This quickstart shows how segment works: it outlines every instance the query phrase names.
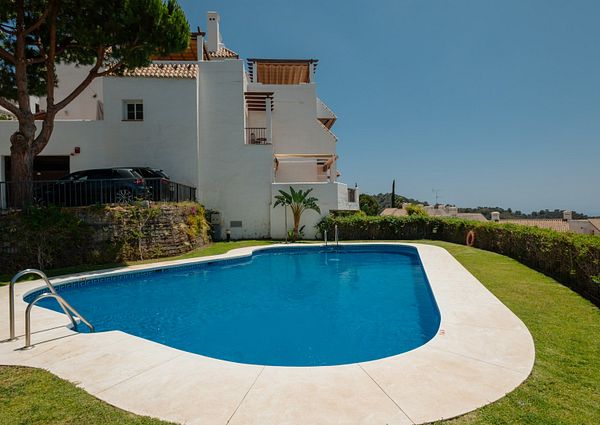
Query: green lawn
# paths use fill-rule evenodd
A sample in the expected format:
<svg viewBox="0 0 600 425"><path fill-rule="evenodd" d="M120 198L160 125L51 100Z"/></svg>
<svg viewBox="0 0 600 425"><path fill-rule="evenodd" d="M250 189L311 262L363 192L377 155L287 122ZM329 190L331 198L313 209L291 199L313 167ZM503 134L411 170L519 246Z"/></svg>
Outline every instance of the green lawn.
<svg viewBox="0 0 600 425"><path fill-rule="evenodd" d="M506 397L497 402L445 424L600 424L600 310L584 299L559 283L508 258L489 252L443 242L429 242L446 248L489 289L526 323L534 338L536 346L536 361L532 374L526 382ZM131 424L146 424L163 422L134 416L101 402L80 389L41 370L11 367L0 367L0 423L5 424L103 424L108 423ZM185 258L222 253L237 247L271 243L267 241L244 241L246 242L218 243L187 254Z"/></svg>

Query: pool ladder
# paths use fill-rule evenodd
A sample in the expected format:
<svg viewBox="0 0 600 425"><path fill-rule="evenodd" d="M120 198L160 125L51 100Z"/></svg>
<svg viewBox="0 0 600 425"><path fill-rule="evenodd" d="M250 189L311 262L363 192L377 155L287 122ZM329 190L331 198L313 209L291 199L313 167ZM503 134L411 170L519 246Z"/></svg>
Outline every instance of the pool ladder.
<svg viewBox="0 0 600 425"><path fill-rule="evenodd" d="M336 246L339 245L338 234L338 228L337 223L334 228L334 239ZM328 244L328 234L327 230L324 230L323 235L324 233L324 241L326 247Z"/></svg>
<svg viewBox="0 0 600 425"><path fill-rule="evenodd" d="M51 293L44 293L40 294L33 299L26 308L25 317L25 332L26 340L24 349L28 349L33 347L31 343L31 311L34 305L41 300L47 298L54 298L68 317L74 328L78 325L73 315L77 316L93 333L96 329L62 297L58 294L46 275L42 271L35 269L26 269L17 273L11 280L9 286L9 303L10 337L7 341L12 341L17 340L15 329L15 317L14 306L15 302L14 291L14 284L20 279L25 276L32 275L36 275L42 278Z"/></svg>

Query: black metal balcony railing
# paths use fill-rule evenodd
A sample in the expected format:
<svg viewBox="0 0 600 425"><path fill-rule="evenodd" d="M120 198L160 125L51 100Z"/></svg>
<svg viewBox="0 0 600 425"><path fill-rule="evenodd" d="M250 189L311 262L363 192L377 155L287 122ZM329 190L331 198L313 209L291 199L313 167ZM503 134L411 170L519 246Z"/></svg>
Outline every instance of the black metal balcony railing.
<svg viewBox="0 0 600 425"><path fill-rule="evenodd" d="M0 182L0 212L20 207L18 199L31 199L30 203L37 206L46 206L50 205L63 206L83 206L99 204L128 204L138 200L148 200L158 202L183 202L196 200L196 188L160 178L147 178L143 179L78 180L64 180L17 182Z"/></svg>
<svg viewBox="0 0 600 425"><path fill-rule="evenodd" d="M252 127L250 128L245 128L246 134L246 144L269 144L267 137L267 128L260 128Z"/></svg>

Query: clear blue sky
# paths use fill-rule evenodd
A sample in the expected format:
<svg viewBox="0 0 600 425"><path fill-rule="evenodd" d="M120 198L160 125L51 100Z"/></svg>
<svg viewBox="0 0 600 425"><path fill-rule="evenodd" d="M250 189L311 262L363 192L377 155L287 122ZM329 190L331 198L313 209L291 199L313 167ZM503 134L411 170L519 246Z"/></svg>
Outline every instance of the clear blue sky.
<svg viewBox="0 0 600 425"><path fill-rule="evenodd" d="M319 95L340 117L333 129L339 138L338 147L342 180L353 186L356 181L364 193L390 192L392 179L396 178L396 193L433 202L432 188L440 189L440 202L464 206L495 205L526 211L548 208L571 209L600 216L600 1L596 0L473 0L469 1L401 0L360 1L350 0L289 1L277 0L228 0L210 1L180 0L193 27L205 25L205 11L214 9L221 14L221 31L226 45L246 57L319 58L317 77Z"/></svg>

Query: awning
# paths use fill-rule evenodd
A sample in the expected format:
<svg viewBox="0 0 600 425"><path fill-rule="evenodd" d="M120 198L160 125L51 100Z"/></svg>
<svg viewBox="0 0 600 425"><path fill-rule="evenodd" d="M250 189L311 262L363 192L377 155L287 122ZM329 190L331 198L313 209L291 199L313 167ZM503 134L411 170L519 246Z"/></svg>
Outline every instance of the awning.
<svg viewBox="0 0 600 425"><path fill-rule="evenodd" d="M303 159L316 159L318 165L323 167L323 171L327 171L339 157L335 154L274 154L276 166L276 170L278 168L279 162L282 162L286 160Z"/></svg>
<svg viewBox="0 0 600 425"><path fill-rule="evenodd" d="M317 66L318 60L312 59L262 59L252 58L247 60L248 71L251 81L266 84L288 84L286 85L305 83L309 83L310 79L311 65L312 63L313 73Z"/></svg>

